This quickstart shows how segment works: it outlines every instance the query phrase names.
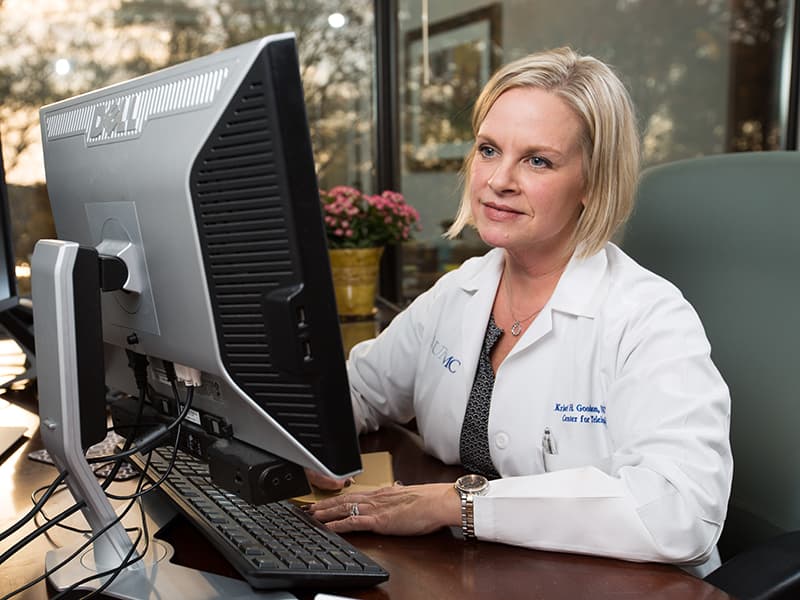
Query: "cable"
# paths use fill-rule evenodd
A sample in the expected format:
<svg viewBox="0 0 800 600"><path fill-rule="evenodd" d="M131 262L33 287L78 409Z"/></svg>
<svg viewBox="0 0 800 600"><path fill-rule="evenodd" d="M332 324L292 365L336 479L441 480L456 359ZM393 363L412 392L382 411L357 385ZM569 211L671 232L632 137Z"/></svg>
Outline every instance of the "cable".
<svg viewBox="0 0 800 600"><path fill-rule="evenodd" d="M142 526L137 537L129 551L117 567L101 572L95 573L76 582L63 590L52 599L62 598L66 594L77 589L80 585L101 577L110 576L102 585L85 596L82 600L96 596L104 590L128 567L144 557L149 549L150 539L147 521L141 499L144 494L150 492L155 487L149 486L146 490L142 490L144 483L146 470L149 466L152 454L149 453L146 460L145 467L140 476L135 492L131 496L131 500L125 510L114 522L121 520L134 504L138 503L140 510L140 518ZM145 543L144 550L133 557L135 550L143 536ZM98 537L99 533L90 539L89 544ZM60 568L66 562L62 561L56 568ZM114 497L106 493L110 497Z"/></svg>
<svg viewBox="0 0 800 600"><path fill-rule="evenodd" d="M132 432L127 437L122 449L123 452L127 452L130 448L133 440L136 436L139 425L141 420L148 391L147 372L147 367L149 363L146 356L126 348L126 353L128 357L128 365L133 371L138 393L139 402ZM119 460L114 462L111 470L107 475L100 487L105 491L112 481L113 482L123 463Z"/></svg>
<svg viewBox="0 0 800 600"><path fill-rule="evenodd" d="M135 558L131 560L132 551L138 546L140 536L135 542L131 550L119 566L112 570L95 576L95 578L101 576L110 575L109 579L81 600L85 600L100 594L119 576L122 571L137 561L142 559L148 553L150 542L150 537L146 517L141 499L141 489L139 489L135 495L134 502L138 503L140 510L140 519L142 524L141 533L144 537L145 543L144 550ZM152 491L153 487L149 486L144 492L145 493ZM147 466L149 466L150 458L148 454ZM138 487L141 488L143 477Z"/></svg>
<svg viewBox="0 0 800 600"><path fill-rule="evenodd" d="M74 527L57 521L56 526L62 529L85 535L91 534L92 533L90 529L83 529ZM43 505L35 516L34 514L34 521L37 527L41 525L38 522L37 517L40 516L47 522L54 520L45 511ZM47 486L43 486L34 491L31 495L32 502L36 502L36 495L43 490ZM69 489L66 484L62 484L57 487L53 495Z"/></svg>
<svg viewBox="0 0 800 600"><path fill-rule="evenodd" d="M142 525L142 534L145 539L145 550L131 560L131 556L141 537L140 535L123 561L116 568L89 576L73 584L55 596L52 600L55 600L74 590L81 585L91 580L110 575L109 579L82 599L86 600L99 594L109 586L123 570L145 556L149 548L150 540L146 517L141 500L144 495L158 488L166 479L173 468L177 457L181 425L191 406L194 388L188 387L184 408L176 420L167 428L168 430L177 424L177 430L170 462L163 476L143 490L144 477L149 469L152 456L152 450L148 454L135 492L128 496L119 496L106 492L106 496L113 499L131 499L131 503L138 502L140 509L140 514ZM172 387L176 402L180 407L181 401L175 380L171 378Z"/></svg>
<svg viewBox="0 0 800 600"><path fill-rule="evenodd" d="M188 387L184 406L181 413L174 423L178 423L169 464L164 472L157 481L155 481L144 490L138 491L131 495L125 495L121 496L106 492L106 496L113 499L122 500L131 499L142 496L152 490L159 487L168 477L172 471L176 462L180 439L181 425L192 404L194 391L194 387ZM176 385L173 380L172 387L176 402L179 406L183 403ZM152 453L148 453L146 463L143 470L146 473L149 468Z"/></svg>
<svg viewBox="0 0 800 600"><path fill-rule="evenodd" d="M37 488L32 494L32 501L36 503L26 516L0 536L0 540L4 539L23 526L38 514L41 514L47 523L55 520L54 525L60 528L82 534L90 534L91 530L81 529L61 523L59 517L49 517L43 507L49 498L58 491L58 487L66 476L66 472L61 474L50 486ZM117 500L131 500L142 496L162 484L173 470L177 455L180 432L180 422L178 422L175 440L170 462L165 472L160 478L145 489L130 495L118 495L106 492L107 497ZM186 399L186 405L182 412L182 416L187 413L193 398L193 388L189 388ZM104 491L113 480L111 472L106 478ZM44 489L49 491L37 501L34 496ZM111 457L101 457L99 458L119 461L115 464L122 464L118 459L118 454ZM179 393L175 385L172 390L176 397L176 401L180 401ZM145 470L149 467L150 460L149 453ZM180 415L175 421L183 421ZM62 485L61 490L65 489Z"/></svg>
<svg viewBox="0 0 800 600"><path fill-rule="evenodd" d="M56 479L50 484L39 489L37 492L43 489L47 489L47 491L38 502L35 503L31 510L13 525L0 534L0 541L2 541L28 523L42 508L47 501L55 492L58 487L64 480L67 476L69 472L65 471L60 473Z"/></svg>
<svg viewBox="0 0 800 600"><path fill-rule="evenodd" d="M75 582L54 596L51 600L56 600L62 598L82 585L95 579L110 576L103 584L80 599L85 600L100 594L103 590L107 589L120 574L131 565L140 560L146 555L149 549L150 539L146 516L140 499L133 499L123 512L112 524L119 522L134 504L139 504L142 528L136 528L139 534L132 543L130 549L119 565L111 569L95 573ZM143 551L133 556L142 538L144 538L145 544ZM144 480L144 472L137 485L137 492L141 487ZM94 541L99 536L92 536L90 543ZM66 562L62 561L56 568L60 568Z"/></svg>
<svg viewBox="0 0 800 600"><path fill-rule="evenodd" d="M159 487L173 469L177 456L182 424L191 410L194 388L188 386L185 402L182 402L171 363L165 363L176 403L183 407L177 418L164 428L146 435L131 449L131 441L126 441L123 451L110 457L87 458L87 463L114 462L114 466L102 485L108 499L131 500L120 515L92 535L67 557L35 579L6 595L1 600L5 600L20 593L46 578L72 560L92 544L109 529L120 522L135 503L139 504L142 527L138 528L125 528L128 533L136 530L138 534L124 558L115 568L93 574L74 583L54 597L61 598L91 580L109 576L103 584L85 597L90 598L101 593L129 566L142 559L149 549L150 542L147 521L141 499L146 494ZM36 489L32 495L32 502L40 491L47 490L30 511L12 527L1 534L3 540L41 513L46 522L20 540L0 556L0 564L38 536L57 526L81 533L86 532L61 523L68 517L86 506L84 501L77 502L51 519L42 509L51 496L58 491L59 487L69 474L65 470L49 486ZM122 460L136 453L142 454L148 451L145 465L133 494L126 496L113 495L106 491L122 464ZM176 430L172 455L168 468L160 479L143 489L145 477L150 465L152 448L173 430ZM147 393L146 374L140 370L138 380L140 403L135 421L134 432L141 419L145 397ZM135 554L142 537L145 541L144 552ZM147 358L142 356L145 366ZM132 435L126 440L133 440Z"/></svg>
<svg viewBox="0 0 800 600"><path fill-rule="evenodd" d="M92 463L116 461L129 457L137 453L141 454L151 450L168 434L185 420L191 408L192 400L194 391L194 387L188 387L186 402L179 416L162 430L152 432L146 435L138 442L136 447L132 448L125 452L121 452L109 457L99 457L87 459L87 462Z"/></svg>
<svg viewBox="0 0 800 600"><path fill-rule="evenodd" d="M78 501L71 507L63 511L52 520L45 524L38 527L20 540L3 553L0 557L0 566L16 552L29 543L34 539L54 526L59 522L84 507L85 501Z"/></svg>
<svg viewBox="0 0 800 600"><path fill-rule="evenodd" d="M7 600L47 578L72 560L85 550L110 528L120 522L135 503L133 499L119 515L88 538L70 554L41 575L3 597L0 600ZM133 544L132 551L137 547L141 537L142 530L147 531L146 519L143 519L143 526L139 528L125 528L126 532L140 531L140 533ZM133 554L130 550L120 565L125 563L124 568L138 560L145 553L133 560L127 560ZM86 581L90 580L96 577L102 577L120 568L115 566L115 569L89 577ZM78 583L63 591L59 595L75 589L82 582ZM144 473L142 473L136 488L142 487L144 480ZM146 539L145 554L149 544L149 539ZM59 515L58 520L70 515ZM74 506L82 505L82 501Z"/></svg>
<svg viewBox="0 0 800 600"><path fill-rule="evenodd" d="M169 424L165 429L150 433L142 438L137 444L137 446L125 452L121 452L116 454L111 457L100 457L88 459L87 462L94 463L115 461L127 458L137 453L141 454L149 451L156 447L160 441L185 420L191 408L191 401L193 394L193 388L189 388L186 403L178 417Z"/></svg>
<svg viewBox="0 0 800 600"><path fill-rule="evenodd" d="M170 461L163 475L156 481L151 483L148 487L128 495L116 495L106 491L106 496L112 499L121 500L136 499L144 495L161 486L173 470L177 457L179 443L180 427L179 425L176 438L173 447ZM146 474L149 469L152 455L152 450L147 456L146 462L142 470Z"/></svg>
<svg viewBox="0 0 800 600"><path fill-rule="evenodd" d="M137 442L137 446L126 451L119 452L111 457L98 457L87 459L90 464L101 462L117 461L131 456L137 453L143 453L148 451L155 447L164 437L183 422L190 411L194 392L194 386L187 386L187 396L183 407L177 418L162 430L153 431L145 435L142 439ZM176 403L179 407L182 403L176 382L174 367L170 362L164 361L165 369L172 388Z"/></svg>
<svg viewBox="0 0 800 600"><path fill-rule="evenodd" d="M105 571L95 573L75 582L51 598L51 600L55 600L63 598L68 594L74 591L80 586L93 580L107 576L111 576L101 586L80 599L83 600L90 598L100 593L112 584L122 571L142 558L142 554L137 554L135 558L131 559L139 542L145 534L146 528L136 528L138 535L132 544L130 549L119 566ZM149 541L145 543L149 546ZM149 536L144 537L147 540Z"/></svg>
<svg viewBox="0 0 800 600"><path fill-rule="evenodd" d="M41 487L34 491L31 498L34 505L31 510L14 525L0 534L0 542L23 526L40 513L48 523L52 519L43 511L43 506L52 495L56 492L68 473L65 471L60 473L57 479L48 486ZM129 351L129 365L134 371L139 393L140 401L137 416L134 423L134 433L126 439L123 450L128 450L136 431L140 423L147 391L146 379L148 362L146 356ZM116 475L123 464L123 460L114 460L114 465L111 471L107 474L102 487L104 489L113 482ZM60 524L59 527L80 533L84 533L87 531ZM49 490L38 502L35 498L36 494L45 489ZM110 457L98 457L91 462L101 462ZM116 459L116 455L112 458Z"/></svg>
<svg viewBox="0 0 800 600"><path fill-rule="evenodd" d="M83 598L90 598L100 593L109 586L122 571L142 558L148 552L150 541L146 517L141 501L142 497L160 486L174 467L177 456L180 430L180 425L191 404L193 396L193 388L189 388L186 397L186 406L177 420L178 426L170 463L163 476L146 488L143 488L145 476L150 466L152 453L148 453L136 490L132 495L120 496L106 492L106 496L112 499L131 501L122 514L97 534L92 535L80 548L29 585L32 585L47 577L72 559L107 530L110 526L122 519L136 501L139 502L142 526L140 532L127 555L117 567L103 572L93 574L73 584L54 597L59 598L91 580L111 575L103 585ZM132 559L133 554L143 535L145 539L145 549ZM176 401L180 402L180 396L176 386L172 386Z"/></svg>
<svg viewBox="0 0 800 600"><path fill-rule="evenodd" d="M139 389L139 405L137 414L134 422L133 429L130 435L126 437L125 441L122 448L122 452L128 452L139 427L144 406L144 390ZM115 480L116 476L123 464L124 460L113 460L114 464L102 483L101 487L104 491ZM116 454L111 457L98 457L103 459L108 458L112 458L116 459Z"/></svg>
<svg viewBox="0 0 800 600"><path fill-rule="evenodd" d="M138 407L132 431L126 438L122 451L127 452L130 448L133 440L136 436L141 420L148 391L147 378L147 371L148 361L146 356L141 354L136 353L128 349L126 353L128 357L128 366L132 369L138 392ZM115 461L101 486L104 491L113 482L123 463L121 460Z"/></svg>
<svg viewBox="0 0 800 600"><path fill-rule="evenodd" d="M142 559L148 551L150 542L146 516L143 507L141 499L144 495L158 488L165 480L174 467L177 456L180 437L181 424L191 406L194 388L189 386L184 408L179 416L168 429L177 424L177 429L170 463L161 478L143 490L143 484L145 476L149 469L152 457L152 450L148 452L144 467L135 492L128 496L118 496L106 492L107 497L117 499L125 499L130 498L132 503L138 502L140 509L140 516L142 524L142 534L145 539L145 549L131 561L131 556L141 537L140 535L123 561L116 568L89 576L73 584L54 597L54 600L62 597L67 593L75 589L84 583L107 575L111 576L100 586L81 599L86 600L102 593L119 575L122 571L135 562ZM180 406L181 400L174 377L171 380L172 388L176 403Z"/></svg>
<svg viewBox="0 0 800 600"><path fill-rule="evenodd" d="M44 571L45 572L23 585L4 596L0 600L7 600L12 597L21 593L45 579L72 560L88 548L96 538L93 537L88 539L60 562L52 568ZM115 520L107 526L103 528L100 533L104 533L110 526L114 525L119 521ZM142 528L126 528L125 532L141 531ZM137 535L136 543L138 544L139 537Z"/></svg>

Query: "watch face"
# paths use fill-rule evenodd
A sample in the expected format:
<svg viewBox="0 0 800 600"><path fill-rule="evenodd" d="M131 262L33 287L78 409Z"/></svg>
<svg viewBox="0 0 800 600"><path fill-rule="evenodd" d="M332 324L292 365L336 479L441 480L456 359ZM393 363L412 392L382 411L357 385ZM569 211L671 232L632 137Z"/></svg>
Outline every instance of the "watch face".
<svg viewBox="0 0 800 600"><path fill-rule="evenodd" d="M483 492L488 488L489 482L485 476L474 474L469 474L459 478L456 483L458 489L462 491L475 494Z"/></svg>

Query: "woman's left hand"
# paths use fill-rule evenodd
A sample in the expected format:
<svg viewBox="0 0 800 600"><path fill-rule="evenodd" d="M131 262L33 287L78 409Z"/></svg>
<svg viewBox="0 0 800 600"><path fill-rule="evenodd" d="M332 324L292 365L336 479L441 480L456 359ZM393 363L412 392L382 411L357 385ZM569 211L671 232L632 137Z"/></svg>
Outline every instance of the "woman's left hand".
<svg viewBox="0 0 800 600"><path fill-rule="evenodd" d="M412 535L429 533L442 527L460 524L460 498L451 483L406 486L399 484L369 492L343 494L317 502L309 507L309 512L316 518L325 523L333 531L339 533L351 531L372 531L377 533L393 535Z"/></svg>

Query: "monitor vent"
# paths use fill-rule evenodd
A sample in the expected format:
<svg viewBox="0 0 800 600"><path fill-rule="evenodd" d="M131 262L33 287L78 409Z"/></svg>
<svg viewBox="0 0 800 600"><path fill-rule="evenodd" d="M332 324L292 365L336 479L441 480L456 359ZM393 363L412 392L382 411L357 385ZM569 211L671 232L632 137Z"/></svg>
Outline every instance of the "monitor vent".
<svg viewBox="0 0 800 600"><path fill-rule="evenodd" d="M191 185L221 352L229 374L244 391L312 452L320 449L319 419L311 387L299 377L291 384L274 369L262 304L263 297L271 291L299 279L297 260L291 248L290 223L285 199L281 197L279 185L281 174L276 159L274 123L270 122L269 98L257 62L229 105L195 163Z"/></svg>

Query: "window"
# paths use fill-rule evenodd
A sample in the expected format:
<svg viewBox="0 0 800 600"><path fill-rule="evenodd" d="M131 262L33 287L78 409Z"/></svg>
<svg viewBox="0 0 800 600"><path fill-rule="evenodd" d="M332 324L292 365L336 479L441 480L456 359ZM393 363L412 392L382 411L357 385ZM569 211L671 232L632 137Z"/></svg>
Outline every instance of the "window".
<svg viewBox="0 0 800 600"><path fill-rule="evenodd" d="M375 93L392 94L391 83L376 77L393 69L375 62L374 8L396 7L397 55L399 142L388 150L396 154L400 175L391 177L421 214L423 229L403 251L403 298L390 298L403 303L427 287L445 270L486 249L471 230L454 242L445 242L440 235L456 211L460 195L458 169L471 140L470 111L479 86L498 65L540 49L568 44L613 64L625 80L638 108L647 165L693 156L731 151L780 149L799 136L797 90L790 98L790 74L800 70L789 62L794 49L791 22L798 21L795 0L575 0L559 3L536 0L441 0L425 3L415 0L145 0L0 0L0 99L0 130L9 183L18 262L27 263L36 239L54 235L45 191L37 111L41 105L271 33L293 29L297 34L320 186L347 184L372 192L377 190ZM422 5L428 6L427 29L423 31ZM383 172L391 161L381 150Z"/></svg>
<svg viewBox="0 0 800 600"><path fill-rule="evenodd" d="M45 189L37 109L42 105L257 38L267 34L288 31L296 33L320 185L326 187L346 183L371 191L374 177L374 149L373 85L375 77L372 0L267 0L259 3L245 0L179 0L156 2L149 0L0 0L0 39L4 40L0 64L0 129L7 174L21 293L29 293L29 279L24 275L36 240L55 235Z"/></svg>
<svg viewBox="0 0 800 600"><path fill-rule="evenodd" d="M405 249L404 292L410 298L429 286L443 271L487 249L472 231L465 232L463 239L452 242L441 240L441 234L457 210L460 195L458 169L471 137L470 119L473 100L492 68L534 51L566 45L612 64L628 86L639 114L646 166L700 155L749 150L774 150L787 147L786 105L789 99L788 62L791 49L792 0L673 0L666 2L639 0L579 0L557 3L529 0L429 2L429 15L421 15L422 4L416 0L398 0L401 137L401 179L404 196L420 211L424 228L414 244ZM427 19L427 37L422 34Z"/></svg>

